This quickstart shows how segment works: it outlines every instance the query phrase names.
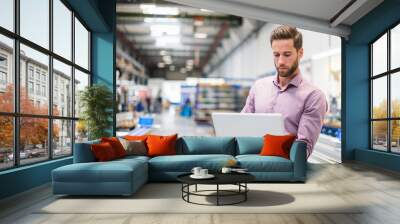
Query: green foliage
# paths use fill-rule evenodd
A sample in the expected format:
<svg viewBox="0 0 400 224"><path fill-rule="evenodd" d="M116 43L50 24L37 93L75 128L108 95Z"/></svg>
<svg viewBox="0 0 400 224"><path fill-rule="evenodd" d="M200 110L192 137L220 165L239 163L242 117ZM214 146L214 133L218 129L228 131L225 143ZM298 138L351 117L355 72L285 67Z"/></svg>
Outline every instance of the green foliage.
<svg viewBox="0 0 400 224"><path fill-rule="evenodd" d="M102 137L109 136L109 133L106 131L112 126L113 104L113 95L111 91L104 85L100 84L96 84L85 88L80 94L80 101L79 105L82 109L82 115L81 117L85 122L87 126L89 134L89 140L97 139Z"/></svg>

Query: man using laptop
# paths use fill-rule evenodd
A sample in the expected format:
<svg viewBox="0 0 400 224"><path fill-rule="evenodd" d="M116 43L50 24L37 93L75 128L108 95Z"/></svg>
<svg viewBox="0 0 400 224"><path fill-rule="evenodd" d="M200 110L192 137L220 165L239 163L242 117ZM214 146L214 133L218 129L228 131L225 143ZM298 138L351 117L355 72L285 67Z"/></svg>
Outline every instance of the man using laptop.
<svg viewBox="0 0 400 224"><path fill-rule="evenodd" d="M321 130L325 114L328 108L326 99L324 93L319 89L303 78L299 69L299 62L303 55L302 40L302 35L296 28L284 25L276 28L271 32L270 43L273 53L274 63L277 71L277 75L260 79L255 82L251 88L246 103L241 113L281 113L284 119L284 126L286 131L297 136L296 140L300 140L306 142L307 146L307 158L311 155L314 146Z"/></svg>

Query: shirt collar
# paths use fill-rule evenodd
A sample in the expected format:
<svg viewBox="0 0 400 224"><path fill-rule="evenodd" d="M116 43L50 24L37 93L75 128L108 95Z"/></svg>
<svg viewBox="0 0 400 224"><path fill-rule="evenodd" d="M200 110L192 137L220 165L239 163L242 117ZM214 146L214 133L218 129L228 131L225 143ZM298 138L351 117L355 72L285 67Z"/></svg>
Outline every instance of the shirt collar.
<svg viewBox="0 0 400 224"><path fill-rule="evenodd" d="M301 74L300 70L299 72L289 83L287 87L287 88L291 85L296 86L294 87L298 87L301 83L303 79L301 75ZM280 88L278 80L278 74L276 74L276 78L274 79L273 80L273 84L278 87Z"/></svg>

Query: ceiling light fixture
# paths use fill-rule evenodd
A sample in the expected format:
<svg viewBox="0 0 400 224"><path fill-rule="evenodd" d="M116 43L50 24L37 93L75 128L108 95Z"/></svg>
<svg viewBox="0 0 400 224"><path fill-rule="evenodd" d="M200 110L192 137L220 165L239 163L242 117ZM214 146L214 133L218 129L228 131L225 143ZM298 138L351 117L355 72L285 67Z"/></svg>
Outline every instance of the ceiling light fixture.
<svg viewBox="0 0 400 224"><path fill-rule="evenodd" d="M175 18L150 18L148 17L144 19L144 22L147 23L176 23L179 21Z"/></svg>
<svg viewBox="0 0 400 224"><path fill-rule="evenodd" d="M196 33L195 32L194 37L198 39L203 39L207 38L208 35L205 33Z"/></svg>
<svg viewBox="0 0 400 224"><path fill-rule="evenodd" d="M150 26L151 36L155 37L169 35L179 35L180 33L180 28L182 28L178 25L152 25Z"/></svg>
<svg viewBox="0 0 400 224"><path fill-rule="evenodd" d="M158 65L159 68L164 68L165 66L166 65L162 62L159 62Z"/></svg>
<svg viewBox="0 0 400 224"><path fill-rule="evenodd" d="M143 14L162 15L178 15L179 13L179 9L176 7L161 7L157 6L154 4L141 4L140 7L141 9Z"/></svg>
<svg viewBox="0 0 400 224"><path fill-rule="evenodd" d="M205 12L213 12L213 11L206 9L200 9L200 11Z"/></svg>
<svg viewBox="0 0 400 224"><path fill-rule="evenodd" d="M158 37L156 40L156 46L159 47L174 47L181 44L181 40L179 36L165 36L163 37Z"/></svg>

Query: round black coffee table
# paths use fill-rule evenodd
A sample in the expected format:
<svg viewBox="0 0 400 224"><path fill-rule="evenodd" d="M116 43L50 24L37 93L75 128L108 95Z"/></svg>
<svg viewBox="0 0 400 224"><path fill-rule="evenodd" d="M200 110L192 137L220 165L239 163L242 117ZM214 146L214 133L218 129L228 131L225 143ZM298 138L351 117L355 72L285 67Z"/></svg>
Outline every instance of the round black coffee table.
<svg viewBox="0 0 400 224"><path fill-rule="evenodd" d="M182 189L181 187L182 195L182 199L187 202L190 203L202 205L217 205L217 206L238 204L247 200L247 193L249 190L246 184L255 180L255 178L253 175L246 173L231 173L225 174L219 173L213 174L215 177L211 179L194 179L190 177L191 173L188 174L183 174L178 176L176 179L182 183ZM190 196L216 197L216 204L207 204L197 203L190 200ZM240 200L229 203L220 203L221 197L229 197L232 196L241 196ZM198 190L196 185L216 185L216 190ZM220 185L234 185L238 186L238 190L228 190L220 189ZM195 185L195 191L190 191L190 186ZM204 193L215 192L215 194L206 194Z"/></svg>

